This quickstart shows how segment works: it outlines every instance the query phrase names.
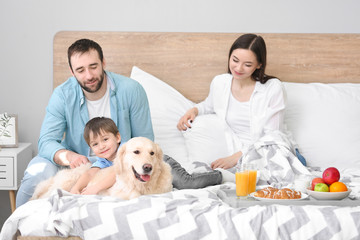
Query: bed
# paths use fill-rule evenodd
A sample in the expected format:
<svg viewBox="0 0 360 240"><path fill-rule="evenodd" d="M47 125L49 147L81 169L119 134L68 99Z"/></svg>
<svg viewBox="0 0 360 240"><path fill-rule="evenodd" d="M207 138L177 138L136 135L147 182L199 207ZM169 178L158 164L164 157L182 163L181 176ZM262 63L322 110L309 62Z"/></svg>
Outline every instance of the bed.
<svg viewBox="0 0 360 240"><path fill-rule="evenodd" d="M353 204L331 202L320 204L305 202L298 204L264 204L260 201L250 204L239 204L235 207L219 193L235 191L235 185L231 182L202 189L176 190L165 194L142 196L137 199L125 201L110 197L90 196L75 196L60 190L56 191L50 198L31 201L17 209L5 222L0 235L0 239L56 239L60 238L77 239L360 239L360 183L360 126L358 122L360 115L360 34L262 34L267 44L268 52L267 73L276 76L282 80L288 101L285 120L307 162L307 170L314 176L320 176L323 169L333 166L341 171L341 178L352 190L348 200ZM165 153L173 157L190 171L207 171L209 162L232 151L218 125L218 120L212 116L205 116L194 122L193 130L183 134L176 129L176 122L187 109L207 96L211 80L216 75L226 72L228 49L240 33L163 33L141 32L76 32L62 31L54 36L54 74L53 78L54 88L67 79L69 75L66 52L69 45L79 38L89 38L98 42L103 48L107 69L131 77L143 85L148 96L156 141Z"/></svg>

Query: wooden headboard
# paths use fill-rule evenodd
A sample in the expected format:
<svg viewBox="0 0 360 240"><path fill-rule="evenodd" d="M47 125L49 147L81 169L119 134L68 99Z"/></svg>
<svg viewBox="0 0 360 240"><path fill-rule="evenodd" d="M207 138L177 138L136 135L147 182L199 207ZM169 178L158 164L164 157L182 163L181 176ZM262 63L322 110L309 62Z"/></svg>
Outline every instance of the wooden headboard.
<svg viewBox="0 0 360 240"><path fill-rule="evenodd" d="M199 102L207 96L210 83L214 76L226 72L227 68L228 51L234 41L242 33L165 33L143 32L97 32L63 31L56 34L54 38L54 74L53 78L54 88L66 80L70 75L67 59L67 48L76 40L82 38L88 38L97 42L102 46L106 63L106 69L126 76L130 76L131 69L134 65L163 80L176 89L189 99L195 102ZM360 83L360 34L276 34L260 34L267 44L268 58L267 74L275 76L286 82L319 82L330 83L347 82Z"/></svg>

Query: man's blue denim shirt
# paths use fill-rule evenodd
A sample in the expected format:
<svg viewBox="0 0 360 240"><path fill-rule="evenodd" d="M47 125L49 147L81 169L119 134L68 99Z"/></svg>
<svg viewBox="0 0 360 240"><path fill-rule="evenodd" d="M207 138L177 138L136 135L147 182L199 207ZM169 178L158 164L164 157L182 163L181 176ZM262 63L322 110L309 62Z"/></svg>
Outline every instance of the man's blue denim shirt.
<svg viewBox="0 0 360 240"><path fill-rule="evenodd" d="M71 77L66 81L55 89L50 99L46 110L46 114L41 129L38 143L39 149L39 155L52 161L56 152L61 149L67 149L82 155L89 156L89 147L85 141L83 135L84 128L89 119L85 98L81 87L78 83L75 77ZM110 99L111 117L117 126L121 135L122 142L125 142L134 137L141 136L154 140L154 137L148 100L144 89L139 83L134 80L121 75L106 71L106 75L110 86Z"/></svg>

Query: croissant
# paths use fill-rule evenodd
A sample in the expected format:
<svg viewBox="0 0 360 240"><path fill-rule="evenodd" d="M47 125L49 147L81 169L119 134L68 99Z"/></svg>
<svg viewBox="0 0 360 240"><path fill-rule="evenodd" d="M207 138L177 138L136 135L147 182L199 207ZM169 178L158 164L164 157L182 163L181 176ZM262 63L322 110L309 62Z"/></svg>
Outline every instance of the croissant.
<svg viewBox="0 0 360 240"><path fill-rule="evenodd" d="M276 199L297 199L301 198L301 193L300 191L296 191L292 189L287 188L279 189L271 187L266 187L266 188L259 190L256 192L254 194L255 197L263 198Z"/></svg>

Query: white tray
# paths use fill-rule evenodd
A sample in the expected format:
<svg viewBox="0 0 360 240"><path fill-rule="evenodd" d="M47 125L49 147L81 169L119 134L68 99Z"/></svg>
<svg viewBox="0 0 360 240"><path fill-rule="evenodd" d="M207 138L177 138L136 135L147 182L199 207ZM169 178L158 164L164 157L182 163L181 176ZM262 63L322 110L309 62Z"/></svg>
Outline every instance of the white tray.
<svg viewBox="0 0 360 240"><path fill-rule="evenodd" d="M320 205L327 206L325 205L338 206L360 206L360 200L352 200L348 197L344 199L340 200L319 200L315 199L310 196L297 201L291 200L280 200L264 201L260 201L250 196L246 199L239 199L236 195L234 189L220 189L217 193L220 199L232 207L236 208L243 207L247 207L257 205L271 205L275 204L282 205Z"/></svg>

